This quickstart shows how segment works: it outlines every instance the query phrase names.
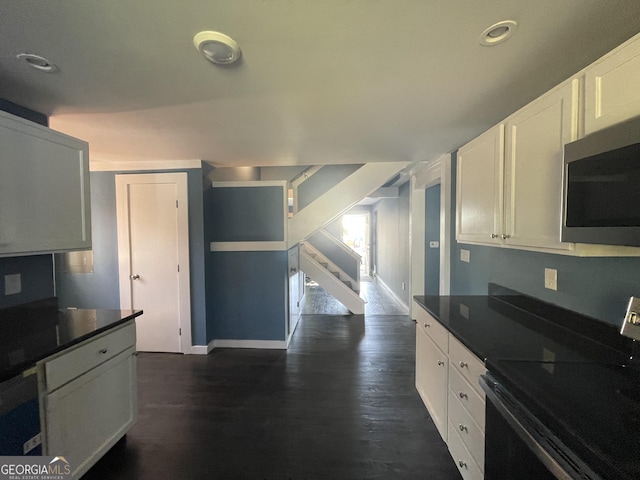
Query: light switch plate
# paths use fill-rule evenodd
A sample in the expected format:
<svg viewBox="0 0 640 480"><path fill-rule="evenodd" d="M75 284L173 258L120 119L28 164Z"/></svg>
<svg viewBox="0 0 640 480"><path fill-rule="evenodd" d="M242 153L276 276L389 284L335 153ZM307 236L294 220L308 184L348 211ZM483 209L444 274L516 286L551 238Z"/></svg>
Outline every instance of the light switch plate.
<svg viewBox="0 0 640 480"><path fill-rule="evenodd" d="M430 241L429 244L429 248L431 248L435 249L439 248L439 241Z"/></svg>
<svg viewBox="0 0 640 480"><path fill-rule="evenodd" d="M12 295L21 293L22 290L21 285L21 274L13 274L9 275L4 275L4 286L5 284L4 293L6 295Z"/></svg>
<svg viewBox="0 0 640 480"><path fill-rule="evenodd" d="M552 290L557 291L557 269L545 268L545 288L548 289Z"/></svg>
<svg viewBox="0 0 640 480"><path fill-rule="evenodd" d="M465 249L461 249L460 252L460 257L461 261L468 263L470 262L470 251Z"/></svg>

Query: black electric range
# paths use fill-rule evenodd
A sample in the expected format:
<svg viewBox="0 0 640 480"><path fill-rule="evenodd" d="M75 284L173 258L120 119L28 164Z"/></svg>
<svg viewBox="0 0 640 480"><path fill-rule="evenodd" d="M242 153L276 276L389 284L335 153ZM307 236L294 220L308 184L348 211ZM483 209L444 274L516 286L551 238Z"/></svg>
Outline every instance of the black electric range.
<svg viewBox="0 0 640 480"><path fill-rule="evenodd" d="M489 296L419 296L414 298L468 348L484 361L490 376L497 381L558 440L585 463L597 479L640 479L640 455L636 446L640 444L640 365L637 360L638 346L636 342L620 335L616 327L495 285L489 285ZM591 478L586 474L572 478Z"/></svg>

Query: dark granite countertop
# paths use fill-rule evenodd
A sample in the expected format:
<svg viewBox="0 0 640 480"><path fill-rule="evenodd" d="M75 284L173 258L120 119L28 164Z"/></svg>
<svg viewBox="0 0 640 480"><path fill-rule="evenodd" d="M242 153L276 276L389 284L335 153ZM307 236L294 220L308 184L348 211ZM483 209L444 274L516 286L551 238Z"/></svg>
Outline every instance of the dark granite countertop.
<svg viewBox="0 0 640 480"><path fill-rule="evenodd" d="M488 371L579 456L604 478L619 479L640 479L640 457L629 445L640 445L640 369L636 357L637 343L618 334L618 329L613 326L505 289L492 284L489 296L418 296L413 298L478 357L484 360Z"/></svg>
<svg viewBox="0 0 640 480"><path fill-rule="evenodd" d="M0 382L8 379L35 365L38 361L134 318L142 314L142 311L128 310L59 309L56 298L42 300L0 310Z"/></svg>

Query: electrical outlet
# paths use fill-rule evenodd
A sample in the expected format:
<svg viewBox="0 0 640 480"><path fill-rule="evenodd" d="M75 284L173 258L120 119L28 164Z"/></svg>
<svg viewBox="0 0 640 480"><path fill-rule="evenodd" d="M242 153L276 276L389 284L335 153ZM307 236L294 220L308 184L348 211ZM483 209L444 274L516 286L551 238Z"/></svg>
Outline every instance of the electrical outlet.
<svg viewBox="0 0 640 480"><path fill-rule="evenodd" d="M22 289L21 288L21 274L13 274L9 275L4 275L4 285L5 283L4 294L7 295L12 295L21 293Z"/></svg>
<svg viewBox="0 0 640 480"><path fill-rule="evenodd" d="M620 332L621 334L636 340L640 340L640 299L632 296L630 299L625 317Z"/></svg>
<svg viewBox="0 0 640 480"><path fill-rule="evenodd" d="M429 248L435 249L439 248L439 241L430 241L429 244Z"/></svg>
<svg viewBox="0 0 640 480"><path fill-rule="evenodd" d="M460 257L461 261L468 263L470 262L470 251L465 249L461 249L460 252Z"/></svg>
<svg viewBox="0 0 640 480"><path fill-rule="evenodd" d="M557 291L557 269L545 268L545 288L548 289L552 290Z"/></svg>

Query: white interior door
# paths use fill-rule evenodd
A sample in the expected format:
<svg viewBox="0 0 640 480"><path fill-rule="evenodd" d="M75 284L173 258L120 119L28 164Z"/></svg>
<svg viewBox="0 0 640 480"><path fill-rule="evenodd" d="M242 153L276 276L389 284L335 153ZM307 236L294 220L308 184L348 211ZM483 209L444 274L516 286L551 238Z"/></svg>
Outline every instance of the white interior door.
<svg viewBox="0 0 640 480"><path fill-rule="evenodd" d="M145 313L136 319L137 339L137 349L141 351L170 352L188 352L190 345L189 293L188 274L188 226L185 222L187 214L186 195L186 174L166 174L120 175L116 177L117 191L121 306L125 308L142 309ZM189 334L188 344L184 339L185 334Z"/></svg>

